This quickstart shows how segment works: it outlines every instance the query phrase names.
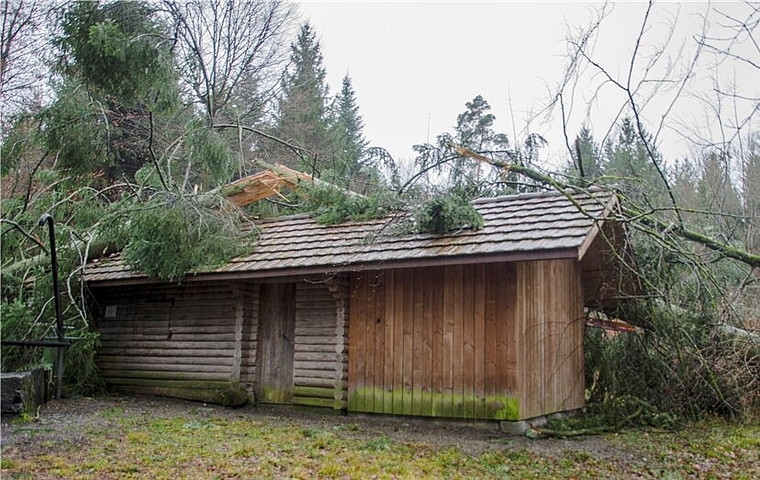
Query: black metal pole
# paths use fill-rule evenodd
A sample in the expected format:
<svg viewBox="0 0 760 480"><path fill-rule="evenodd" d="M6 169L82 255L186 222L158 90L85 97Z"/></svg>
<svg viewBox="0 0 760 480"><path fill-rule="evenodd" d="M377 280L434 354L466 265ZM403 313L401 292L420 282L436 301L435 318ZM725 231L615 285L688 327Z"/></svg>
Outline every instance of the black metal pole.
<svg viewBox="0 0 760 480"><path fill-rule="evenodd" d="M56 252L55 235L54 222L53 217L48 213L44 213L39 221L39 226L43 226L47 222L49 227L50 248L52 268L52 276L57 330L58 342L65 343L64 327L61 314L60 297L58 278L58 268ZM64 346L58 346L56 389L56 399L60 399L63 379L64 357Z"/></svg>

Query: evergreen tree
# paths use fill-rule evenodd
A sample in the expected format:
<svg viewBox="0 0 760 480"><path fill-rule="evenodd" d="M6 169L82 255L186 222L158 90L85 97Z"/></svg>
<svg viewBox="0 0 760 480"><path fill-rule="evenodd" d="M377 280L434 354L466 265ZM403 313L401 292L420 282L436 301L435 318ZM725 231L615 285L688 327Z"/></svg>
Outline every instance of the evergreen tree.
<svg viewBox="0 0 760 480"><path fill-rule="evenodd" d="M448 189L465 198L474 198L479 196L503 194L517 191L515 174L503 174L476 160L458 155L454 148L461 147L486 155L498 161L508 163L519 161L520 155L510 148L510 142L505 134L496 132L494 128L495 116L490 112L491 107L481 95L477 95L473 100L465 104L466 110L458 115L453 134L447 132L437 136L437 145L416 145L412 148L419 153L416 161L420 169L437 171L439 175L434 183L439 183L443 180Z"/></svg>
<svg viewBox="0 0 760 480"><path fill-rule="evenodd" d="M760 252L760 133L756 133L750 137L742 165L741 187L743 208L743 215L746 220L747 226L746 238L747 248L751 251Z"/></svg>
<svg viewBox="0 0 760 480"><path fill-rule="evenodd" d="M342 88L333 101L331 111L331 123L329 132L335 153L330 163L333 179L348 178L354 180L355 176L360 174L364 166L363 162L368 144L363 134L364 123L357 104L356 95L348 73L342 80ZM363 176L370 172L365 171Z"/></svg>
<svg viewBox="0 0 760 480"><path fill-rule="evenodd" d="M153 115L171 112L178 104L177 74L164 26L156 20L154 9L144 2L118 1L112 3L78 2L70 5L63 18L61 36L56 40L61 48L60 69L65 77L56 102L42 114L48 147L60 153L59 165L70 172L78 175L97 174L110 183L123 176L133 179L137 171L150 157L149 145L155 137Z"/></svg>
<svg viewBox="0 0 760 480"><path fill-rule="evenodd" d="M62 34L58 41L63 53L61 64L63 70L68 76L81 79L93 93L101 97L118 99L119 103L128 107L145 105L152 110L159 111L173 106L177 100L176 67L165 27L156 18L155 9L145 2L120 0L112 3L82 1L74 3L65 14L62 26Z"/></svg>
<svg viewBox="0 0 760 480"><path fill-rule="evenodd" d="M477 95L473 100L465 104L466 110L458 115L455 130L455 140L461 146L480 152L498 156L502 156L509 147L509 142L505 134L494 132L494 124L496 117L490 112L491 108L489 104L481 95Z"/></svg>
<svg viewBox="0 0 760 480"><path fill-rule="evenodd" d="M667 186L658 171L658 166L664 170L662 157L655 149L653 153L655 158L651 158L646 146L654 144L645 131L646 144L641 138L637 131L632 119L627 117L621 121L616 139L607 143L604 150L605 161L604 168L605 175L612 177L612 181L622 186L632 200L643 206L655 207L670 206L667 197Z"/></svg>
<svg viewBox="0 0 760 480"><path fill-rule="evenodd" d="M698 207L702 210L708 212L720 212L720 215L711 215L708 222L702 225L702 229L713 230L713 234L728 240L730 239L737 240L739 223L737 218L741 213L741 204L739 196L732 183L730 176L728 159L724 158L713 152L705 156L701 161L701 176L697 184L696 192L699 200Z"/></svg>
<svg viewBox="0 0 760 480"><path fill-rule="evenodd" d="M300 159L294 161L291 153L276 144L269 154L279 156L275 160L295 168L305 169L311 173L319 174L326 160L331 158L334 153L329 141L327 115L328 87L326 83L326 71L322 64L322 56L319 42L313 29L308 22L301 27L296 40L291 46L291 60L292 70L286 73L283 80L283 93L279 103L275 133L278 138L300 148L305 149L309 152L300 154Z"/></svg>
<svg viewBox="0 0 760 480"><path fill-rule="evenodd" d="M509 149L509 141L506 135L502 133L496 133L494 129L495 116L490 112L491 108L489 104L481 95L477 95L473 100L465 104L466 110L458 115L454 140L457 145L488 155L500 160L507 160ZM472 195L479 196L492 193L489 185L485 182L494 182L497 178L488 178L493 169L474 160L461 158L455 161L454 168L459 173L454 176L454 186L456 190L462 189L469 190L474 188Z"/></svg>
<svg viewBox="0 0 760 480"><path fill-rule="evenodd" d="M583 125L576 139L575 149L572 156L572 162L568 164L565 170L565 175L577 179L581 178L581 167L583 174L583 183L588 182L600 177L604 174L605 165L601 150L599 146L595 141L591 130L585 125ZM580 160L578 157L578 148L580 151Z"/></svg>
<svg viewBox="0 0 760 480"><path fill-rule="evenodd" d="M689 205L694 206L700 204L696 186L699 179L699 173L694 162L688 159L680 159L675 162L671 171L671 183L674 194L680 205ZM689 215L685 215L685 219L689 218Z"/></svg>

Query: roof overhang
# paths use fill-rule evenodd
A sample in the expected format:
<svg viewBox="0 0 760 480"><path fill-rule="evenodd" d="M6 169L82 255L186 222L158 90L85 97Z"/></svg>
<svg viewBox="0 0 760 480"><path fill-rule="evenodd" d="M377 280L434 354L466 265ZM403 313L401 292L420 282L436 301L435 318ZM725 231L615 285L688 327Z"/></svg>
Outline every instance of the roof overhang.
<svg viewBox="0 0 760 480"><path fill-rule="evenodd" d="M280 278L331 274L372 270L386 270L404 268L421 268L439 266L474 264L516 262L559 259L571 259L578 260L578 250L573 248L542 251L512 252L488 255L469 255L427 258L396 261L391 260L382 262L319 266L315 267L274 269L258 271L220 272L211 272L188 275L179 282L163 282L152 279L145 276L110 279L106 280L91 280L87 282L90 288L102 288L115 286L156 284L161 283L178 283Z"/></svg>
<svg viewBox="0 0 760 480"><path fill-rule="evenodd" d="M602 215L595 219L592 227L584 240L578 250L578 260L582 261L589 249L596 239L605 224L605 219L614 218L613 214L619 211L620 205L618 195L611 195L608 200L604 208Z"/></svg>

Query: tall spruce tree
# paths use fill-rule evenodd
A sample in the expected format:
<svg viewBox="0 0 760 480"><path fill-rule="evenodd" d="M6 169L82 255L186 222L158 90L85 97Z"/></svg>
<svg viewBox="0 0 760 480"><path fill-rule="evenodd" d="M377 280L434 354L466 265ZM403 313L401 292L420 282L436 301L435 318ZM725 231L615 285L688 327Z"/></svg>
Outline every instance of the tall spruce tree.
<svg viewBox="0 0 760 480"><path fill-rule="evenodd" d="M335 153L332 159L328 163L334 179L346 178L350 179L359 174L364 166L363 162L368 144L363 134L364 121L360 114L350 76L346 74L343 79L341 89L334 99L331 106L331 115L329 132Z"/></svg>
<svg viewBox="0 0 760 480"><path fill-rule="evenodd" d="M279 104L275 129L276 136L294 146L305 150L300 153L299 158L293 158L292 152L276 144L270 151L270 155L276 156L275 161L297 168L304 169L314 174L318 174L333 155L334 151L329 140L327 112L328 86L326 82L326 71L322 64L322 56L320 44L310 23L303 23L296 40L291 46L291 69L285 75L283 81L283 92Z"/></svg>
<svg viewBox="0 0 760 480"><path fill-rule="evenodd" d="M663 159L657 150L653 152L654 158L651 158L646 146L653 143L647 132L644 132L645 141L641 138L632 119L627 117L620 122L617 138L607 143L604 148L605 164L604 173L626 189L632 199L643 206L654 207L670 206L667 196L667 186L657 168L664 169Z"/></svg>
<svg viewBox="0 0 760 480"><path fill-rule="evenodd" d="M84 175L100 172L109 183L124 176L132 180L142 164L149 159L149 144L154 136L152 115L170 112L178 103L177 75L170 44L167 40L165 26L156 19L154 8L147 3L120 0L112 3L78 2L71 4L63 17L61 33L57 40L62 52L59 64L64 80L56 102L42 114L48 147L59 153L59 165L73 174Z"/></svg>
<svg viewBox="0 0 760 480"><path fill-rule="evenodd" d="M588 126L583 125L576 139L572 156L572 160L567 166L564 173L568 176L576 183L586 183L600 177L604 174L605 164L600 147L595 141L592 133Z"/></svg>

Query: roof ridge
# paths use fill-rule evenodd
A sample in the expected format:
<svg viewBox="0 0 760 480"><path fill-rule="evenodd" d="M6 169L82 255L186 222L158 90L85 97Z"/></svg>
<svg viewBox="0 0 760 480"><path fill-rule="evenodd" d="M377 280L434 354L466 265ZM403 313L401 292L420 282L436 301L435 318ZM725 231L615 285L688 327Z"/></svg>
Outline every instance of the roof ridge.
<svg viewBox="0 0 760 480"><path fill-rule="evenodd" d="M499 202L507 200L516 200L549 197L563 197L565 193L552 189L539 192L527 192L489 197L481 197L470 201L474 205L479 205L489 203ZM254 219L255 222L265 223L275 223L283 221L288 221L306 219L310 219L316 221L316 217L311 213L299 213L274 217L267 217L259 219ZM401 212L407 214L411 211L411 207L403 207L393 211L383 217L368 220L348 221L342 222L337 225L356 224L366 224L385 219L395 213ZM600 192L604 190L602 187L593 186L585 190L578 187L569 187L575 190L572 195Z"/></svg>
<svg viewBox="0 0 760 480"><path fill-rule="evenodd" d="M498 201L536 198L549 197L564 197L566 193L553 189L537 192L526 192L515 194L511 194L488 197L483 197L472 200L473 204L489 203ZM573 195L602 192L604 191L604 188L599 186L592 186L586 189L582 189L581 187L570 186L567 190L574 190L570 193Z"/></svg>

